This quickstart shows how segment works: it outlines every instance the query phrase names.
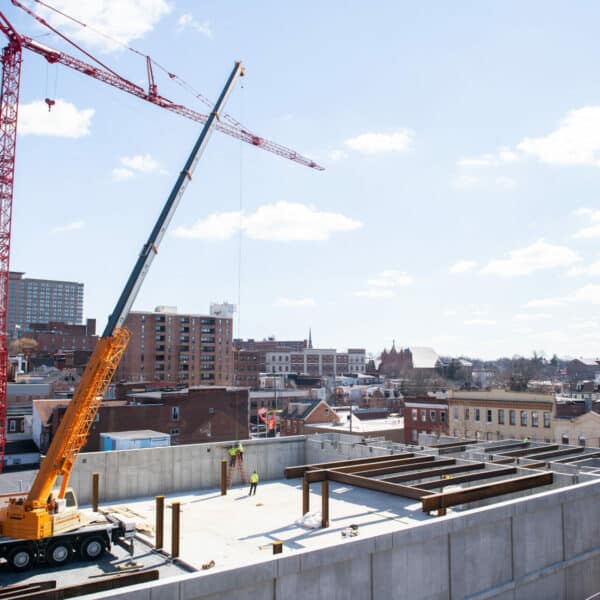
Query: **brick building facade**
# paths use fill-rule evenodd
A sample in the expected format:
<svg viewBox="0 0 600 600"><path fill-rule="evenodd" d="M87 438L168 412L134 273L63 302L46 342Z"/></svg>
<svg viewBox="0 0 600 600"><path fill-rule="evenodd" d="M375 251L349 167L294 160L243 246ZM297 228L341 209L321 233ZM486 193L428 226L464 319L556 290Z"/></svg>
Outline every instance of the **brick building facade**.
<svg viewBox="0 0 600 600"><path fill-rule="evenodd" d="M155 392L133 395L129 401L108 401L103 403L92 426L84 451L101 451L100 433L149 429L171 435L171 445L226 441L248 438L248 390L239 388L208 386L202 386L179 392ZM66 410L67 401L39 400L34 402L34 425L40 437L40 451L45 452Z"/></svg>
<svg viewBox="0 0 600 600"><path fill-rule="evenodd" d="M115 380L136 381L150 381L164 385L232 385L234 365L232 338L232 319L228 317L218 317L201 315L179 314L173 309L159 307L153 312L130 312L124 325L131 331L131 338L116 374Z"/></svg>
<svg viewBox="0 0 600 600"><path fill-rule="evenodd" d="M424 433L438 435L448 435L448 403L444 400L440 400L433 398L415 398L417 399L405 400L404 407L404 428L405 442L414 444L418 442L418 437L419 433Z"/></svg>
<svg viewBox="0 0 600 600"><path fill-rule="evenodd" d="M281 435L284 436L304 434L306 425L325 423L335 423L339 420L336 412L323 400L318 400L311 402L290 402L286 410L282 412L280 417Z"/></svg>

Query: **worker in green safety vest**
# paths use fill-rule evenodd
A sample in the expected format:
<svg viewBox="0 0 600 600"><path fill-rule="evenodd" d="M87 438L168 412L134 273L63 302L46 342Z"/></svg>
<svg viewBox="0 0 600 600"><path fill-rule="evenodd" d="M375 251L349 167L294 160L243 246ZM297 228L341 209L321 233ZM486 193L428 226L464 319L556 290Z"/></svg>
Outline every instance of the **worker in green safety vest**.
<svg viewBox="0 0 600 600"><path fill-rule="evenodd" d="M230 457L230 467L236 466L235 465L237 454L237 448L234 444L229 448L228 453Z"/></svg>
<svg viewBox="0 0 600 600"><path fill-rule="evenodd" d="M259 481L259 477L256 470L253 470L252 474L250 476L250 485L249 496L254 495L255 495L257 487L257 485Z"/></svg>

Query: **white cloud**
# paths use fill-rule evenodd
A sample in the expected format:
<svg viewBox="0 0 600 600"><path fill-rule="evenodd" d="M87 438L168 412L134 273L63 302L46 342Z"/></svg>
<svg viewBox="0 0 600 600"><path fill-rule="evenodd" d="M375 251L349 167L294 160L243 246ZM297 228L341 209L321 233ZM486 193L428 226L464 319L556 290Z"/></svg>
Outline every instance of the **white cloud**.
<svg viewBox="0 0 600 600"><path fill-rule="evenodd" d="M579 276L583 275L592 276L600 276L600 261L596 261L586 266L577 266L570 269L567 273L570 276Z"/></svg>
<svg viewBox="0 0 600 600"><path fill-rule="evenodd" d="M469 175L465 175L463 174L456 177L453 182L454 187L461 189L468 189L476 187L482 183L482 178L477 176Z"/></svg>
<svg viewBox="0 0 600 600"><path fill-rule="evenodd" d="M453 274L470 272L477 266L477 262L473 260L460 259L462 260L459 260L451 266L449 272Z"/></svg>
<svg viewBox="0 0 600 600"><path fill-rule="evenodd" d="M386 298L393 297L396 295L394 291L390 289L373 288L375 289L371 289L358 291L353 292L353 295L358 297L379 298Z"/></svg>
<svg viewBox="0 0 600 600"><path fill-rule="evenodd" d="M574 251L567 247L549 244L542 239L527 247L518 249L509 252L508 258L491 260L480 272L484 273L506 277L526 275L536 271L568 266L582 260Z"/></svg>
<svg viewBox="0 0 600 600"><path fill-rule="evenodd" d="M414 133L406 129L402 129L398 131L387 133L367 133L348 139L344 142L347 147L355 151L365 154L373 154L395 152L403 152L409 149L414 138Z"/></svg>
<svg viewBox="0 0 600 600"><path fill-rule="evenodd" d="M505 176L497 176L494 181L497 187L504 188L502 189L510 190L514 189L517 185L517 181L513 178Z"/></svg>
<svg viewBox="0 0 600 600"><path fill-rule="evenodd" d="M596 284L588 284L576 290L573 294L565 296L541 299L535 299L528 302L525 306L527 308L537 308L555 306L563 306L570 303L581 303L597 305L600 304L600 285Z"/></svg>
<svg viewBox="0 0 600 600"><path fill-rule="evenodd" d="M110 52L123 49L122 43L126 45L132 41L141 38L152 30L161 18L168 14L173 8L167 0L98 0L83 2L79 0L53 0L53 7L86 23L89 27L83 27L64 18L52 11L42 8L40 12L52 25L60 28L63 33L76 40L82 42L87 46L93 46L105 52ZM96 33L93 28L108 35L111 39Z"/></svg>
<svg viewBox="0 0 600 600"><path fill-rule="evenodd" d="M401 286L406 286L411 284L414 282L414 278L406 273L395 270L384 270L376 278L367 280L369 286L381 288L395 288Z"/></svg>
<svg viewBox="0 0 600 600"><path fill-rule="evenodd" d="M589 239L596 238L600 237L600 224L596 224L588 227L583 228L577 231L573 236L574 238L585 239Z"/></svg>
<svg viewBox="0 0 600 600"><path fill-rule="evenodd" d="M55 227L52 231L56 233L76 231L82 229L84 225L84 221L76 221L64 225Z"/></svg>
<svg viewBox="0 0 600 600"><path fill-rule="evenodd" d="M494 155L490 154L484 154L478 157L466 158L459 159L457 163L459 167L483 167L492 166L497 163Z"/></svg>
<svg viewBox="0 0 600 600"><path fill-rule="evenodd" d="M80 110L73 104L62 99L57 99L50 112L46 103L40 99L27 104L20 104L19 109L18 133L22 135L34 135L73 138L79 138L90 134L91 120L96 110L89 108Z"/></svg>
<svg viewBox="0 0 600 600"><path fill-rule="evenodd" d="M274 307L281 308L311 308L317 306L313 298L292 299L284 297L277 298L273 304Z"/></svg>
<svg viewBox="0 0 600 600"><path fill-rule="evenodd" d="M177 30L182 32L185 28L189 27L202 34L209 38L213 38L213 34L208 21L199 22L189 13L185 13L178 18L177 25Z"/></svg>
<svg viewBox="0 0 600 600"><path fill-rule="evenodd" d="M330 152L328 156L329 160L333 161L337 161L345 159L349 156L348 155L345 151L339 149L335 149Z"/></svg>
<svg viewBox="0 0 600 600"><path fill-rule="evenodd" d="M156 171L160 168L160 163L149 154L143 154L145 155L124 156L120 158L120 162L124 167L143 173L148 173Z"/></svg>
<svg viewBox="0 0 600 600"><path fill-rule="evenodd" d="M582 207L573 211L574 216L589 217L592 222L596 222L600 221L600 210L595 210L588 208Z"/></svg>
<svg viewBox="0 0 600 600"><path fill-rule="evenodd" d="M553 298L544 298L531 300L524 304L525 308L543 308L560 306L565 304L569 299L565 297L555 297Z"/></svg>
<svg viewBox="0 0 600 600"><path fill-rule="evenodd" d="M491 319L476 318L474 319L465 320L464 323L465 325L474 326L491 326L496 324L496 321Z"/></svg>
<svg viewBox="0 0 600 600"><path fill-rule="evenodd" d="M361 222L338 213L321 211L314 206L288 202L279 202L260 206L252 213L240 217L240 212L215 213L198 221L190 227L180 227L175 230L176 237L187 238L221 240L228 239L241 229L250 239L274 241L326 241L335 233L353 231L363 226Z"/></svg>
<svg viewBox="0 0 600 600"><path fill-rule="evenodd" d="M557 129L545 136L534 138L526 138L517 145L518 150L524 153L535 157L543 163L558 165L587 165L600 166L600 160L597 155L600 150L600 106L589 106L571 111L561 120Z"/></svg>
<svg viewBox="0 0 600 600"><path fill-rule="evenodd" d="M113 168L112 173L112 177L114 181L125 181L134 177L135 176L134 172L128 169L122 168Z"/></svg>
<svg viewBox="0 0 600 600"><path fill-rule="evenodd" d="M540 320L551 319L552 315L545 313L520 313L522 314L517 314L513 316L513 321L529 321Z"/></svg>

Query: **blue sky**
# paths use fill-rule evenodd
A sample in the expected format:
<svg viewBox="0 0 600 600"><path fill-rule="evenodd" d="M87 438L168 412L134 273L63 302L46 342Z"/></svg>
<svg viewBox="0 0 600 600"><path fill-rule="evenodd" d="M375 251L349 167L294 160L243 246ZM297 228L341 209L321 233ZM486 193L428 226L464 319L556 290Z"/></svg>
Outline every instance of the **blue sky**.
<svg viewBox="0 0 600 600"><path fill-rule="evenodd" d="M147 53L210 98L216 98L236 58L244 62L248 74L232 94L226 110L254 131L315 159L327 169L320 173L218 134L214 134L134 307L146 311L159 304L177 305L182 312L205 313L211 301L241 302L234 331L243 337L304 338L311 326L315 344L321 347L361 346L376 354L389 345L432 345L439 353L489 358L538 351L575 356L598 356L600 288L600 79L595 75L600 59L596 28L600 7L588 2L373 2L284 3L280 2L197 2L177 0L54 0L53 5ZM32 276L82 281L85 285L85 314L103 324L198 132L198 125L26 52L22 79L11 266ZM145 86L144 59L103 38L49 15L56 25L125 76ZM3 7L17 30L55 48L67 49L15 7ZM158 72L159 93L203 112L204 106ZM48 96L58 101L50 114L41 101Z"/></svg>

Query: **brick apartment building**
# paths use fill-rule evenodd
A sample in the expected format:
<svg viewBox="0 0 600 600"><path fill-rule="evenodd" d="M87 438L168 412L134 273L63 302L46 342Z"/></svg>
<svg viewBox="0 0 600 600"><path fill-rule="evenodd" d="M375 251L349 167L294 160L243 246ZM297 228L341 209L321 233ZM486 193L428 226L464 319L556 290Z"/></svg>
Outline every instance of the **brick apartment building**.
<svg viewBox="0 0 600 600"><path fill-rule="evenodd" d="M254 353L257 358L258 366L258 373L267 372L267 353L286 353L292 351L297 352L301 352L306 348L308 344L306 340L277 340L272 337L265 340L258 340L250 339L246 340L238 339L233 340L233 344L236 350L250 352Z"/></svg>
<svg viewBox="0 0 600 600"><path fill-rule="evenodd" d="M76 324L80 324L83 319L83 305L84 287L83 283L54 280L37 279L25 278L23 272L9 272L9 279L8 318L7 331L9 337L16 336L19 328L21 332L28 330L31 323L48 323L52 321Z"/></svg>
<svg viewBox="0 0 600 600"><path fill-rule="evenodd" d="M233 356L234 364L234 385L256 388L260 385L260 369L261 353L254 350L247 350L234 348ZM264 362L264 354L262 359Z"/></svg>
<svg viewBox="0 0 600 600"><path fill-rule="evenodd" d="M433 398L417 398L404 401L404 428L405 442L414 444L418 442L418 437L419 433L424 433L438 435L448 435L448 402L444 400L440 400Z"/></svg>
<svg viewBox="0 0 600 600"><path fill-rule="evenodd" d="M100 433L150 429L171 435L171 445L248 439L248 389L211 386L201 386L178 392L153 392L134 394L129 401L103 401L83 451L101 451ZM46 451L63 417L68 401L58 400L35 400L33 414L33 437L42 452Z"/></svg>
<svg viewBox="0 0 600 600"><path fill-rule="evenodd" d="M125 323L132 335L116 375L115 380L134 381L149 381L163 385L232 385L234 365L232 338L232 318L207 315L178 314L175 307L157 307L154 312L142 312L132 311L128 316Z"/></svg>
<svg viewBox="0 0 600 600"><path fill-rule="evenodd" d="M328 405L324 400L316 400L312 402L290 402L287 408L281 413L280 418L281 436L298 435L302 435L305 431L305 426L313 424L331 423L335 423L339 420L337 415L333 408Z"/></svg>

